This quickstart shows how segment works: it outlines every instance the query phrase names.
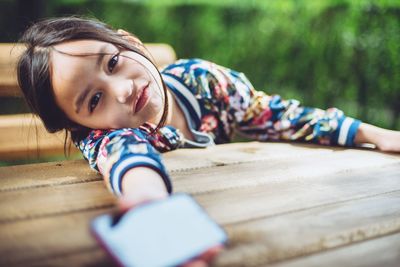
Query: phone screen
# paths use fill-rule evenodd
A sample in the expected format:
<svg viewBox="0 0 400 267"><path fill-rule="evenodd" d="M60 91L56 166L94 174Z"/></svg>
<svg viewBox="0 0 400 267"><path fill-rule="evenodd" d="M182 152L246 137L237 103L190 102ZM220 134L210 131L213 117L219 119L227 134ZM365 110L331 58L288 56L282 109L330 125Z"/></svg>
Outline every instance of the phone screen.
<svg viewBox="0 0 400 267"><path fill-rule="evenodd" d="M176 194L164 200L157 201L141 205L127 212L115 222L115 218L110 215L103 215L94 219L91 226L92 230L96 237L112 256L116 260L123 266L177 266L201 254L211 247L225 243L227 239L227 236L223 229L212 220L201 207L189 195L183 194Z"/></svg>

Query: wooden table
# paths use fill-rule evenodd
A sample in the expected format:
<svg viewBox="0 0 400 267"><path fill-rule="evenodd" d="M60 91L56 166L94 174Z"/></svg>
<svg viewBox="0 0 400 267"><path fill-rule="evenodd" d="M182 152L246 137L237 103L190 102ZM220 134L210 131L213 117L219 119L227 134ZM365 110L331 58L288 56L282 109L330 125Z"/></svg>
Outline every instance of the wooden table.
<svg viewBox="0 0 400 267"><path fill-rule="evenodd" d="M253 142L216 146L208 149L180 150L165 154L165 161L174 182L176 192L190 192L213 218L225 228L230 239L227 249L214 261L216 266L400 266L400 156L371 151L278 143L262 143ZM89 169L83 160L5 167L0 168L0 266L112 266L111 262L89 234L88 223L94 216L111 211L116 200L106 189L99 175Z"/></svg>

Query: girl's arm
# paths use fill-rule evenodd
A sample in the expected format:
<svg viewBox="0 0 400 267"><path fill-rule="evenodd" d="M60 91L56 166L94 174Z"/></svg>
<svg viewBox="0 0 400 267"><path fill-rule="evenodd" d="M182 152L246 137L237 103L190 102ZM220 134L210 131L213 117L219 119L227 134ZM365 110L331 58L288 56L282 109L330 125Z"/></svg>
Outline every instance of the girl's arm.
<svg viewBox="0 0 400 267"><path fill-rule="evenodd" d="M173 149L179 144L179 136L174 136L178 133L164 127L160 134L152 137L147 134L153 130L148 128L134 129L124 129L105 131L100 130L94 131L86 138L77 144L79 148L90 163L91 167L101 172L106 183L111 192L118 196L118 206L123 211L133 208L139 204L168 197L172 190L172 186L170 180L159 153L155 148L160 151L165 151ZM185 267L208 266L208 262L221 251L221 246L216 246L208 250L189 262L185 263Z"/></svg>
<svg viewBox="0 0 400 267"><path fill-rule="evenodd" d="M126 211L139 204L168 197L168 193L164 182L160 174L152 169L144 167L136 167L126 172L122 180L122 196L119 197L118 204L121 211ZM209 249L197 257L184 264L185 267L198 267L200 266L205 267L209 266L209 262L223 249L220 245Z"/></svg>
<svg viewBox="0 0 400 267"><path fill-rule="evenodd" d="M162 71L175 76L190 88L198 99L202 99L205 104L200 129L216 137L216 142L227 142L234 129L240 134L255 140L263 141L270 140L277 140L309 142L325 145L355 146L365 143L373 144L380 150L385 151L400 152L400 132L387 130L367 124L346 116L341 110L334 108L324 110L317 108L303 106L296 100L291 99L287 100L282 98L278 95L268 95L261 91L255 90L244 74L225 68L204 60L194 59L196 60L182 60Z"/></svg>
<svg viewBox="0 0 400 267"><path fill-rule="evenodd" d="M168 174L162 161L160 153L150 144L147 132L143 129L130 129L109 130L94 130L84 139L77 144L84 156L89 162L90 166L101 173L109 190L117 196L122 196L124 191L123 187L126 182L125 178L132 176L139 177L144 177L149 176L150 181L157 180L152 178L156 176L163 185L165 192L172 193L172 186ZM131 179L127 179L131 184L133 180L138 183L142 180ZM138 175L130 174L137 168Z"/></svg>
<svg viewBox="0 0 400 267"><path fill-rule="evenodd" d="M354 140L355 144L362 144L367 143L375 145L379 150L389 152L400 152L400 132L398 131L389 130L385 129L365 123L362 123L359 127Z"/></svg>
<svg viewBox="0 0 400 267"><path fill-rule="evenodd" d="M129 170L123 177L122 182L122 195L119 199L119 204L120 208L124 211L129 209L137 205L142 203L165 198L169 196L162 178L157 172L149 168L143 167L138 167Z"/></svg>

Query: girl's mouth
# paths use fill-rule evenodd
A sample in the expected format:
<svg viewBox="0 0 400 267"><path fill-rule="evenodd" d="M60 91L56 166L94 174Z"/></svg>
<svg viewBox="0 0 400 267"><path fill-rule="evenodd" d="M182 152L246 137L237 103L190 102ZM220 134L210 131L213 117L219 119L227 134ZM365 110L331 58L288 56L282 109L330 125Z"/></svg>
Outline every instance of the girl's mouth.
<svg viewBox="0 0 400 267"><path fill-rule="evenodd" d="M134 112L136 113L140 111L147 103L149 99L150 94L149 89L149 83L147 83L143 88L141 91L135 104L135 108Z"/></svg>

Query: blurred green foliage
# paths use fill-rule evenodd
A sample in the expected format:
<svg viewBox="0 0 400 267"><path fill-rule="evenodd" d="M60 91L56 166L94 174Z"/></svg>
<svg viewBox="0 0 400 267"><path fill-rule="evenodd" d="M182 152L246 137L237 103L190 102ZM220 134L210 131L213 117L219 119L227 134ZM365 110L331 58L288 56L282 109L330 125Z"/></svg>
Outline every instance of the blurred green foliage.
<svg viewBox="0 0 400 267"><path fill-rule="evenodd" d="M400 0L373 1L329 0L314 1L300 0L261 1L209 0L186 1L180 0L160 0L152 1L62 0L60 1L42 1L42 17L72 15L78 14L96 18L106 22L116 28L123 28L136 34L145 42L164 42L172 45L180 58L197 57L207 59L245 73L257 89L265 91L270 94L276 93L286 98L297 98L306 105L324 108L335 106L344 110L347 114L378 125L400 130Z"/></svg>

